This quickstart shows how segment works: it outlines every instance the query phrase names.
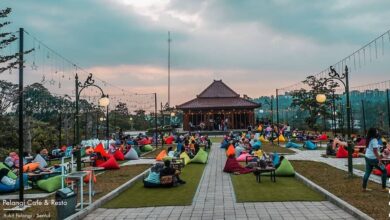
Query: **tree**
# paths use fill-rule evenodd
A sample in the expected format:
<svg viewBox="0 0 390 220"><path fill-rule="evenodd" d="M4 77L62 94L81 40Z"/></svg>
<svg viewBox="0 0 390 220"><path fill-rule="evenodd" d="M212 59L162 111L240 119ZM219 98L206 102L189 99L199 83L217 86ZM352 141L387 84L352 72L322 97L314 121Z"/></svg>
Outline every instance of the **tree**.
<svg viewBox="0 0 390 220"><path fill-rule="evenodd" d="M17 97L17 90L18 86L17 85L10 82L4 81L5 80L0 80L0 115L3 115L9 109L11 108L16 101Z"/></svg>
<svg viewBox="0 0 390 220"><path fill-rule="evenodd" d="M318 128L316 125L317 121L321 116L330 118L331 114L329 106L333 105L332 104L332 99L328 99L323 103L318 103L316 100L316 94L324 94L328 97L331 97L334 90L339 84L332 82L328 84L330 85L325 84L325 79L323 78L318 79L313 76L309 76L302 82L310 87L310 90L302 89L293 91L290 94L293 98L291 105L291 107L298 107L303 111L307 111L308 115L305 119L306 124L312 129L317 130Z"/></svg>

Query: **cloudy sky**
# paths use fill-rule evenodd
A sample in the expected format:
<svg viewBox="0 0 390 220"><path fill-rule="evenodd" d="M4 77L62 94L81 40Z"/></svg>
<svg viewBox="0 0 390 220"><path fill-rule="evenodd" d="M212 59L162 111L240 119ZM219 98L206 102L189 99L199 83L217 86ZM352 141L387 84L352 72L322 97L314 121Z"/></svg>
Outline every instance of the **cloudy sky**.
<svg viewBox="0 0 390 220"><path fill-rule="evenodd" d="M13 22L11 28L22 27L61 54L103 79L117 86L133 92L157 92L160 100L166 103L167 91L167 32L171 31L171 78L172 104L179 104L193 98L215 79L221 79L240 94L246 94L252 97L273 94L276 88L281 88L300 81L310 74L317 73L338 61L383 33L390 29L390 0L310 0L171 0L12 0L0 0L1 7L9 6L14 10L9 20ZM385 45L385 55L351 74L352 85L360 85L389 79L388 66L390 43ZM8 76L0 75L2 79Z"/></svg>

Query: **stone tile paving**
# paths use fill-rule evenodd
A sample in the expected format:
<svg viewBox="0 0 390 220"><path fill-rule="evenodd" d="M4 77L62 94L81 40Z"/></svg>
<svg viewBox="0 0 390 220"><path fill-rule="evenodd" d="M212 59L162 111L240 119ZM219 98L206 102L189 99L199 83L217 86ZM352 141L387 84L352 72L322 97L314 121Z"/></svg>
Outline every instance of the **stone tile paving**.
<svg viewBox="0 0 390 220"><path fill-rule="evenodd" d="M237 203L235 197L231 180L230 175L222 172L223 167L226 159L223 149L219 149L219 144L214 144L209 158L209 162L206 167L204 173L193 202L192 206L175 206L157 207L118 209L107 209L99 208L85 218L90 220L107 219L167 219L171 220L176 219L206 220L231 219L294 219L354 219L351 215L327 201L319 202L281 202L247 203Z"/></svg>
<svg viewBox="0 0 390 220"><path fill-rule="evenodd" d="M307 160L325 163L329 165L345 171L348 171L348 165L347 158L326 158L321 156L321 154L325 154L325 150L308 150L302 151L298 149L292 149L297 153L293 155L286 155L287 160ZM363 158L353 158L353 163L354 165L361 164L365 165L365 159ZM371 176L370 174L370 180L377 183L381 184L381 180L380 176L377 176L372 174ZM364 176L364 172L360 170L354 168L353 173L356 175L362 177ZM387 182L387 186L390 186L389 182Z"/></svg>

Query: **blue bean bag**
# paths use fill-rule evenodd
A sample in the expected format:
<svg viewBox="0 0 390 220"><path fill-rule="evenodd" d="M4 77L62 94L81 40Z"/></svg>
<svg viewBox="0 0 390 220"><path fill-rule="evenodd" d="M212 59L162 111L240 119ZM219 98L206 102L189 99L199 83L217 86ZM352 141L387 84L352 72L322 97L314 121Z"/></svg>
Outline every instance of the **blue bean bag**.
<svg viewBox="0 0 390 220"><path fill-rule="evenodd" d="M286 148L298 148L302 147L302 146L296 143L290 141L286 144Z"/></svg>
<svg viewBox="0 0 390 220"><path fill-rule="evenodd" d="M19 190L19 186L20 186L19 182L19 178L16 179L16 184L12 186L8 185L7 185L0 183L0 193L4 193L11 192L18 190ZM27 186L28 177L27 174L23 174L23 178L24 186Z"/></svg>
<svg viewBox="0 0 390 220"><path fill-rule="evenodd" d="M273 157L273 163L275 167L277 164L279 164L280 160L280 157L278 153L276 152L274 152Z"/></svg>
<svg viewBox="0 0 390 220"><path fill-rule="evenodd" d="M306 141L305 144L306 148L309 150L313 150L317 149L316 143L315 145L314 143L310 141Z"/></svg>
<svg viewBox="0 0 390 220"><path fill-rule="evenodd" d="M145 181L150 183L157 184L159 185L160 183L160 173L156 172L154 172L150 171L148 176L145 180Z"/></svg>
<svg viewBox="0 0 390 220"><path fill-rule="evenodd" d="M222 140L224 141L222 142L220 148L224 148L224 149L228 148L229 144L226 140Z"/></svg>
<svg viewBox="0 0 390 220"><path fill-rule="evenodd" d="M262 145L260 141L256 140L252 146L252 148L256 150L260 149Z"/></svg>

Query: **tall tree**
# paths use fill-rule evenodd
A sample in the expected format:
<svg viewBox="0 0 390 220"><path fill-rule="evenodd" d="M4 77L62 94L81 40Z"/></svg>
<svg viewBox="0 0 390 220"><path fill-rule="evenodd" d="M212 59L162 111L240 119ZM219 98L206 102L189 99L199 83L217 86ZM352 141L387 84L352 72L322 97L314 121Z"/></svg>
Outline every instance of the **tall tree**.
<svg viewBox="0 0 390 220"><path fill-rule="evenodd" d="M18 86L17 85L10 82L4 81L5 80L0 80L0 115L6 114L5 113L6 111L11 108L16 101L17 97L17 90Z"/></svg>

